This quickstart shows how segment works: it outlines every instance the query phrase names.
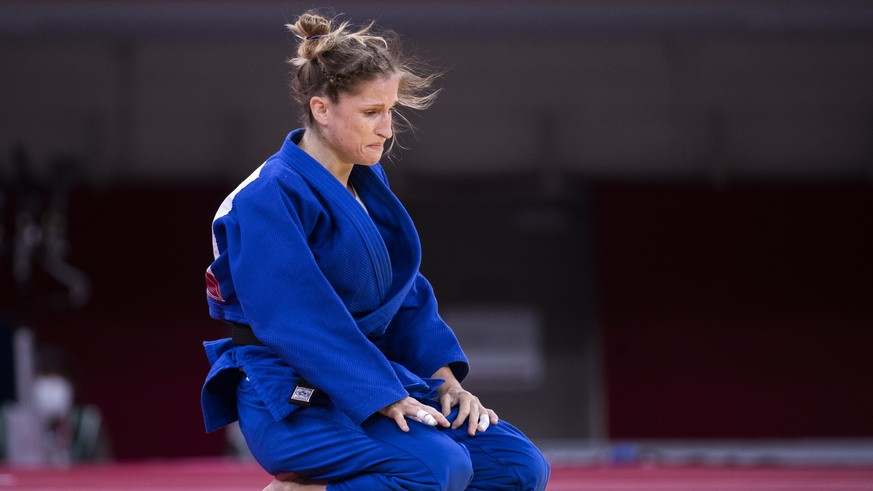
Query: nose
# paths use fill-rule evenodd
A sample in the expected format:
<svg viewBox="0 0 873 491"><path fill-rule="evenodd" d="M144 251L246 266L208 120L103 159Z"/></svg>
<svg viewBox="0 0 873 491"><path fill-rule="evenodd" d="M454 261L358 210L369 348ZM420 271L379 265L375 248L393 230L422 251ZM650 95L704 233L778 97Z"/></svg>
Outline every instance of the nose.
<svg viewBox="0 0 873 491"><path fill-rule="evenodd" d="M383 113L382 117L379 118L379 122L376 128L376 133L381 137L386 139L390 139L393 135L392 111L388 110Z"/></svg>

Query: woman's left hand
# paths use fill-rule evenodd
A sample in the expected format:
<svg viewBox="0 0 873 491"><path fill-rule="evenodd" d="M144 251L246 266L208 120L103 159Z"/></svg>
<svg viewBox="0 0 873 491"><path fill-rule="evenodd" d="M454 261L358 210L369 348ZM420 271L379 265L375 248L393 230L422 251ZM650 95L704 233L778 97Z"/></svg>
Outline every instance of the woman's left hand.
<svg viewBox="0 0 873 491"><path fill-rule="evenodd" d="M437 390L439 395L438 399L441 407L441 411L444 416L448 416L455 405L459 407L457 416L451 425L452 430L461 427L467 421L469 435L474 437L477 431L484 432L490 425L499 423L499 419L494 411L485 407L476 396L464 389L448 367L443 367L434 374L434 378L442 378L446 380Z"/></svg>

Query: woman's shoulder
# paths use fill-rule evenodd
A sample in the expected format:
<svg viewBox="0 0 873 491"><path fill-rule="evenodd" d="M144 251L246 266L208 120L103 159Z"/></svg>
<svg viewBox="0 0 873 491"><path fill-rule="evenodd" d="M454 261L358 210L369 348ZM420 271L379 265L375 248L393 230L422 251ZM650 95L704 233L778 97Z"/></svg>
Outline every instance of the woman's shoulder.
<svg viewBox="0 0 873 491"><path fill-rule="evenodd" d="M274 158L270 158L239 184L237 188L225 199L216 215L216 220L233 221L247 220L248 216L269 216L276 217L289 215L298 216L304 221L303 217L315 217L321 214L321 204L304 178L298 172Z"/></svg>
<svg viewBox="0 0 873 491"><path fill-rule="evenodd" d="M250 177L249 182L240 191L238 198L249 199L267 199L270 195L279 198L295 197L299 199L309 200L314 199L312 188L304 177L296 170L274 156L269 159Z"/></svg>

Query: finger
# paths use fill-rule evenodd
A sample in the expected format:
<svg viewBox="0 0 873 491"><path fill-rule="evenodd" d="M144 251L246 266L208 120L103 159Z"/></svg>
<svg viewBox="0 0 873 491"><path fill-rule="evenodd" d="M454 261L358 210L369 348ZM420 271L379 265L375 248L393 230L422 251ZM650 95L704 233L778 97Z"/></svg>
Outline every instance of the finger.
<svg viewBox="0 0 873 491"><path fill-rule="evenodd" d="M399 411L394 414L393 418L396 423L401 430L405 432L409 432L409 427L403 414Z"/></svg>
<svg viewBox="0 0 873 491"><path fill-rule="evenodd" d="M426 411L422 409L416 413L416 418L420 421L428 425L433 426L437 425L437 420L433 415Z"/></svg>
<svg viewBox="0 0 873 491"><path fill-rule="evenodd" d="M426 407L425 410L429 412L431 416L433 416L435 423L445 428L449 428L449 420L438 411L435 409L430 407Z"/></svg>
<svg viewBox="0 0 873 491"><path fill-rule="evenodd" d="M460 427L464 422L467 418L469 414L471 409L471 405L470 401L463 401L463 399L459 405L458 413L452 424L452 429L456 429Z"/></svg>
<svg viewBox="0 0 873 491"><path fill-rule="evenodd" d="M490 420L492 425L494 425L498 424L499 420L499 418L495 411L494 411L490 409L487 410L490 416Z"/></svg>
<svg viewBox="0 0 873 491"><path fill-rule="evenodd" d="M490 425L490 416L487 414L480 414L477 427L478 431L483 432L487 430Z"/></svg>
<svg viewBox="0 0 873 491"><path fill-rule="evenodd" d="M424 418L419 417L418 419L432 426L439 425L443 427L448 428L450 425L449 421L440 412L433 408L426 406L422 409L429 414L426 415L433 419L433 422Z"/></svg>
<svg viewBox="0 0 873 491"><path fill-rule="evenodd" d="M425 409L430 412L435 419L436 423L443 427L448 428L450 424L447 418L440 412L433 408L427 407Z"/></svg>
<svg viewBox="0 0 873 491"><path fill-rule="evenodd" d="M480 420L479 416L480 416L479 408L474 405L471 409L468 420L468 434L471 436L475 436Z"/></svg>
<svg viewBox="0 0 873 491"><path fill-rule="evenodd" d="M441 411L442 415L446 417L450 414L452 405L453 403L451 395L445 394L440 397Z"/></svg>

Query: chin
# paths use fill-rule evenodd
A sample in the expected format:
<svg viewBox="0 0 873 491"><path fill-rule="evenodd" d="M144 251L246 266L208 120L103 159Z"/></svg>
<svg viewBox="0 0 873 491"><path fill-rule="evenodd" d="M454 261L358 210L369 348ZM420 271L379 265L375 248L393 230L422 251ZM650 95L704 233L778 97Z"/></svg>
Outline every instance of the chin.
<svg viewBox="0 0 873 491"><path fill-rule="evenodd" d="M375 157L363 158L358 161L363 165L370 166L377 164L380 160L382 156L381 153L379 156Z"/></svg>

